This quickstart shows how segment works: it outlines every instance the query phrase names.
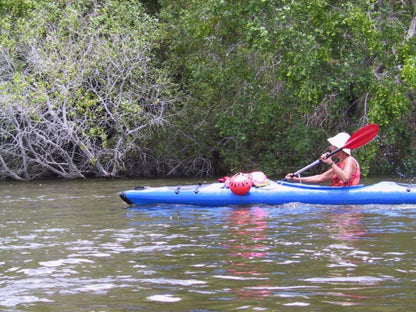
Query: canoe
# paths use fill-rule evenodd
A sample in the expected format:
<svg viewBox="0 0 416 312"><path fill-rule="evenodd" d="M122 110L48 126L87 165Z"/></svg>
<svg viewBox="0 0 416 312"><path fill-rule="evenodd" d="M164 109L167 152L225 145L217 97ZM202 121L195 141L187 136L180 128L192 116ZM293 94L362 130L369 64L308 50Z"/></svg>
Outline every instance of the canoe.
<svg viewBox="0 0 416 312"><path fill-rule="evenodd" d="M194 185L150 187L141 186L134 189L124 191L118 194L127 204L137 206L143 205L166 204L195 205L206 206L251 205L255 204L278 205L293 202L298 202L308 204L337 205L395 204L416 204L416 184L405 184L388 181L381 182L369 185L361 185L345 187L336 187L301 184L282 181L271 181L268 185L260 187L252 187L246 195L236 195L223 183L202 184Z"/></svg>

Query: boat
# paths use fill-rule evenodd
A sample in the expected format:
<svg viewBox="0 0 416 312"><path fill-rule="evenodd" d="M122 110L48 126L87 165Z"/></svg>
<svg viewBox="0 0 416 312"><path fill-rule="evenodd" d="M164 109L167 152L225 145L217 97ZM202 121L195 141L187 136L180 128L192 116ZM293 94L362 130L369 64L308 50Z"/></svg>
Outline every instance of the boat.
<svg viewBox="0 0 416 312"><path fill-rule="evenodd" d="M146 187L142 186L129 190L120 193L120 197L128 204L137 206L144 205L167 204L210 206L249 205L259 204L276 205L297 202L308 204L337 205L395 204L416 204L416 184L402 184L394 182L386 181L370 185L360 185L341 187L301 184L285 181L271 181L261 170L248 173L238 173L231 177L220 178L217 183L179 186ZM344 144L336 150L332 151L327 157L334 155L343 149L356 149L368 143L376 137L379 131L379 125L371 123L354 132ZM293 174L297 176L321 162L319 159Z"/></svg>
<svg viewBox="0 0 416 312"><path fill-rule="evenodd" d="M165 204L193 205L204 206L222 206L262 204L269 205L279 205L294 202L309 204L334 205L402 204L416 204L416 184L407 184L388 181L384 181L369 185L361 185L341 187L302 184L284 181L271 181L266 186L252 186L245 195L235 194L226 183L217 182L206 184L151 187L142 186L118 193L127 204L134 206Z"/></svg>

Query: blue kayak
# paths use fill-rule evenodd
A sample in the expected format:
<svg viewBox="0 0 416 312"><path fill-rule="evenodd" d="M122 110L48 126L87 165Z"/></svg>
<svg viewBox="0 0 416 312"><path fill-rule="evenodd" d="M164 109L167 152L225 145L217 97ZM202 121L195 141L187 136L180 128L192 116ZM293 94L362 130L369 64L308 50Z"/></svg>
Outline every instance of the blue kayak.
<svg viewBox="0 0 416 312"><path fill-rule="evenodd" d="M261 204L274 205L296 202L311 204L334 205L355 205L378 204L416 204L416 184L404 184L386 181L370 185L361 185L345 187L335 187L292 183L283 181L271 181L268 185L260 187L252 187L246 195L236 195L223 183L219 183L177 186L147 187L142 186L131 190L124 191L119 194L122 199L130 205L176 204L187 205L212 206L245 205Z"/></svg>

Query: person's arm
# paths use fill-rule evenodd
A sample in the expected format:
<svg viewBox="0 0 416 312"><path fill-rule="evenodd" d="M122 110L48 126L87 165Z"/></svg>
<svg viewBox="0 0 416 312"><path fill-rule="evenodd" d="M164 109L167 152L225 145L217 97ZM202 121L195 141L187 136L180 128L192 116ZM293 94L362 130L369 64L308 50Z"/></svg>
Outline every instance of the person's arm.
<svg viewBox="0 0 416 312"><path fill-rule="evenodd" d="M321 155L320 159L323 163L327 164L330 168L326 171L320 174L312 176L304 177L298 177L293 175L293 173L290 173L286 175L285 179L289 181L304 183L321 183L330 180L335 173L334 168L336 168L337 167L335 163L332 159L332 157L327 157L328 153L326 153Z"/></svg>
<svg viewBox="0 0 416 312"><path fill-rule="evenodd" d="M334 173L334 169L330 167L330 169L320 174L312 176L302 177L293 176L293 172L286 175L285 179L289 181L305 183L310 183L312 184L317 183L321 183L327 181L331 179ZM335 164L333 167L337 167Z"/></svg>

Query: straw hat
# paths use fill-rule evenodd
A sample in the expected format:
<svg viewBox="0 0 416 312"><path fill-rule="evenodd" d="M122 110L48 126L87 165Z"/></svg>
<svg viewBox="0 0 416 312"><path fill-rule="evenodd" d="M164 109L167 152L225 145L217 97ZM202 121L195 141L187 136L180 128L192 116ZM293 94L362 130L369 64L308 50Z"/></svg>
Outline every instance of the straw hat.
<svg viewBox="0 0 416 312"><path fill-rule="evenodd" d="M339 133L335 136L327 139L330 144L338 148L339 148L343 147L350 137L350 135L349 134L345 132L340 132L342 133ZM343 149L343 151L349 155L351 155L351 150L349 149Z"/></svg>

